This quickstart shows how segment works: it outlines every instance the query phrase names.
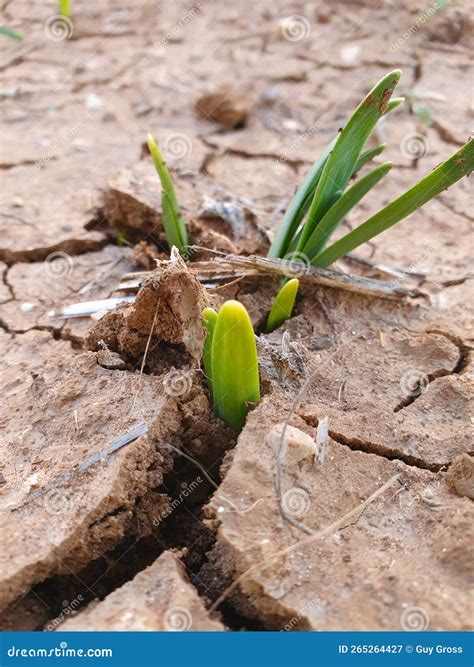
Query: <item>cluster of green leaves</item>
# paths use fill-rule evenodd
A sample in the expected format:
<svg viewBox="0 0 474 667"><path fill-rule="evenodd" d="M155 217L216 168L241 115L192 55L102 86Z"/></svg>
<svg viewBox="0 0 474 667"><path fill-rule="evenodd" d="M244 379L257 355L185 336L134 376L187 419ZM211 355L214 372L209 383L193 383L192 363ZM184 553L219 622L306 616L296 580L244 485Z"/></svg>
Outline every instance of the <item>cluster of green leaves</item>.
<svg viewBox="0 0 474 667"><path fill-rule="evenodd" d="M333 262L401 220L472 170L474 166L473 141L469 141L456 153L413 187L332 246L325 249L328 240L353 207L390 171L392 164L387 162L375 168L345 191L350 178L370 159L384 150L384 144L369 151L360 152L380 117L401 100L397 99L387 104L387 97L391 95L400 75L399 70L388 74L376 85L356 110L337 139L330 146L313 167L288 208L269 252L269 257L282 257L293 251L307 257L311 264L318 266L327 266ZM303 221L307 212L307 220Z"/></svg>
<svg viewBox="0 0 474 667"><path fill-rule="evenodd" d="M398 69L382 78L362 101L338 136L329 145L312 167L290 203L268 253L269 257L289 258L316 266L326 267L403 219L464 176L470 173L474 167L474 147L471 139L461 149L414 186L352 231L328 247L328 241L349 213L374 186L389 173L393 165L388 161L376 167L349 187L349 182L366 163L384 151L385 145L363 150L375 126L382 116L400 104L404 98L390 99L401 73Z"/></svg>
<svg viewBox="0 0 474 667"><path fill-rule="evenodd" d="M176 246L182 255L186 255L188 242L186 225L181 216L179 204L171 177L157 144L151 134L148 134L147 141L149 150L152 156L156 170L161 182L162 189L161 202L163 223L169 247Z"/></svg>
<svg viewBox="0 0 474 667"><path fill-rule="evenodd" d="M204 371L207 377L215 414L231 427L238 431L243 428L249 408L260 400L258 361L255 336L249 316L244 306L239 301L229 300L222 305L218 313L213 308L207 308L202 312L203 324L207 331L203 354Z"/></svg>

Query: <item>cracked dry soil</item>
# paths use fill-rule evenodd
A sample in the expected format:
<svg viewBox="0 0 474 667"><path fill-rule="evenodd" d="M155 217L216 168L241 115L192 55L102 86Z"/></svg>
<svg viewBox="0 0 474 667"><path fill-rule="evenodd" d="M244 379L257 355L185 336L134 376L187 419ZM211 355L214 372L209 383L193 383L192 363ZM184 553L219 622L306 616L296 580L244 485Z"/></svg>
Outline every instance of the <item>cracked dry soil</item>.
<svg viewBox="0 0 474 667"><path fill-rule="evenodd" d="M388 141L387 158L396 163L389 182L351 214L347 224L355 225L440 162L467 138L473 114L464 82L469 64L469 6L464 1L450 7L392 51L386 47L415 22L419 7L412 0L391 5L332 3L323 10L298 3L221 3L205 6L161 49L155 40L181 21L179 2L77 3L73 39L55 43L45 37L43 4L4 3L5 22L29 37L26 42L5 44L2 59L2 159L0 338L3 358L0 460L0 619L2 628L18 630L399 630L411 609L421 609L424 630L470 629L472 614L472 539L474 483L472 440L472 340L469 195L467 179L357 253L361 261L341 262L338 268L386 280L386 266L409 271L396 279L429 297L390 301L317 286L303 280L293 320L269 335L258 334L263 396L238 438L212 414L207 387L198 366L202 336L199 314L203 306L238 297L245 305L260 332L278 283L270 276L250 276L216 290L204 288L192 270L193 260L213 257L202 247L233 253L266 253L268 238L304 172L369 87L387 68L403 67L402 89L430 102L434 123L426 128L404 109L384 122L378 138ZM160 187L141 142L151 129L168 148L167 158L197 249L187 263L167 261L161 220ZM156 267L133 303L121 305L99 320L50 317L67 304L128 294L116 289L123 274ZM312 29L304 41L283 40L277 27L284 16L306 13ZM213 90L232 85L236 100L219 114L209 108ZM406 136L421 131L428 150L415 160L403 148ZM139 436L101 457L120 437L144 426ZM227 202L235 216L218 217L209 202ZM315 450L317 431L327 416L329 440Z"/></svg>

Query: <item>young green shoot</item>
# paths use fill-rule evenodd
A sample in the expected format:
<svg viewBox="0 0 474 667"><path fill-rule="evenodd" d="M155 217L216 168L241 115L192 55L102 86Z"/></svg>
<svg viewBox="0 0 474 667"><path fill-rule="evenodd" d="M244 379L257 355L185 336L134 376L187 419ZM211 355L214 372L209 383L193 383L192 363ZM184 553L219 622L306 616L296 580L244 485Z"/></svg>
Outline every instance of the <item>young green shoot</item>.
<svg viewBox="0 0 474 667"><path fill-rule="evenodd" d="M170 175L158 146L151 134L148 134L147 141L149 150L152 156L156 170L161 182L162 189L161 202L163 223L169 247L176 246L182 255L186 255L188 242L186 226L181 216L180 208L174 187Z"/></svg>
<svg viewBox="0 0 474 667"><path fill-rule="evenodd" d="M207 379L210 392L212 397L212 346L213 336L217 319L217 312L211 307L205 309L202 313L203 326L208 332L205 339L203 351L203 360L204 372Z"/></svg>
<svg viewBox="0 0 474 667"><path fill-rule="evenodd" d="M299 286L299 280L294 278L283 284L275 298L268 317L266 325L266 332L269 333L281 325L285 321L291 318Z"/></svg>
<svg viewBox="0 0 474 667"><path fill-rule="evenodd" d="M59 14L64 17L69 18L70 18L71 12L71 4L70 0L59 0L58 5Z"/></svg>
<svg viewBox="0 0 474 667"><path fill-rule="evenodd" d="M204 348L204 366L206 375L211 378L212 395L214 412L229 426L240 432L244 425L249 409L260 400L259 373L255 336L249 316L244 306L237 301L229 300L222 305L215 318L211 309L206 309L203 313L204 326L209 329Z"/></svg>

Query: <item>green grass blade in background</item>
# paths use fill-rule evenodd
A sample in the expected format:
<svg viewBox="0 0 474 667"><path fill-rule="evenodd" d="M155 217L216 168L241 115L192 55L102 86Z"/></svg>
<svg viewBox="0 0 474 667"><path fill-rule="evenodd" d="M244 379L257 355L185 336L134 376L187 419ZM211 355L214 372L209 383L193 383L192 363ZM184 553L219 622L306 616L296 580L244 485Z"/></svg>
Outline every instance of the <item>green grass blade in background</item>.
<svg viewBox="0 0 474 667"><path fill-rule="evenodd" d="M279 326L285 321L291 318L299 286L299 280L295 278L285 283L281 288L275 298L268 317L265 330L268 334Z"/></svg>
<svg viewBox="0 0 474 667"><path fill-rule="evenodd" d="M351 232L314 257L311 263L317 266L326 267L392 226L419 208L463 177L469 174L474 168L474 140L469 140L462 148L413 187Z"/></svg>
<svg viewBox="0 0 474 667"><path fill-rule="evenodd" d="M214 411L226 424L239 431L243 428L250 405L259 401L260 397L258 361L254 331L248 314L244 306L237 301L231 300L224 303L219 311L213 335L211 361Z"/></svg>
<svg viewBox="0 0 474 667"><path fill-rule="evenodd" d="M321 251L334 231L354 206L389 172L393 165L391 162L386 162L370 172L363 177L344 193L323 217L308 240L302 251L304 255L311 259Z"/></svg>
<svg viewBox="0 0 474 667"><path fill-rule="evenodd" d="M170 250L173 245L177 247L181 254L185 253L188 244L186 227L181 217L179 205L174 187L171 178L160 151L153 137L149 134L147 138L148 147L153 158L154 164L162 185L162 195L161 199L163 223Z"/></svg>
<svg viewBox="0 0 474 667"><path fill-rule="evenodd" d="M2 26L1 28L0 26L0 34L8 37L16 41L21 41L24 39L22 35L7 27L6 26Z"/></svg>
<svg viewBox="0 0 474 667"><path fill-rule="evenodd" d="M298 249L302 251L308 239L321 218L335 202L345 188L358 162L362 149L380 117L387 111L388 102L401 74L400 70L394 70L382 78L359 105L341 132L321 174L309 212L307 222L303 230Z"/></svg>

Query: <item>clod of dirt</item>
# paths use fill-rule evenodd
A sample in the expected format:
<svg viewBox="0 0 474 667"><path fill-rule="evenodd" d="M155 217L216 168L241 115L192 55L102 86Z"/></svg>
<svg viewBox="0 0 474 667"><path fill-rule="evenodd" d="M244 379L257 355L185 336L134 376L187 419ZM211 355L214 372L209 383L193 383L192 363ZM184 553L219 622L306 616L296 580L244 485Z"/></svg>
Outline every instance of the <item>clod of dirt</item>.
<svg viewBox="0 0 474 667"><path fill-rule="evenodd" d="M132 257L135 264L139 267L145 270L154 270L156 267L156 260L163 259L164 255L158 251L156 246L143 240L137 243L134 247L132 253Z"/></svg>
<svg viewBox="0 0 474 667"><path fill-rule="evenodd" d="M175 554L166 551L153 564L135 576L132 580L116 590L100 602L93 602L83 611L58 627L59 631L224 631L224 626L219 622L211 619L207 613L202 601L186 576L184 568Z"/></svg>
<svg viewBox="0 0 474 667"><path fill-rule="evenodd" d="M271 431L268 436L269 445L274 449L275 453L278 453L281 447L282 451L281 453L282 465L293 469L301 463L307 460L314 462L316 453L315 441L309 435L298 429L292 426L284 428L284 424L277 424Z"/></svg>
<svg viewBox="0 0 474 667"><path fill-rule="evenodd" d="M450 487L460 496L465 496L474 500L474 459L470 456L465 454L456 458L450 466L446 475L446 479Z"/></svg>
<svg viewBox="0 0 474 667"><path fill-rule="evenodd" d="M196 361L200 361L204 337L204 331L201 321L201 312L209 303L205 290L189 270L179 254L174 254L170 260L160 261L154 273L143 284L134 303L120 307L104 316L92 329L86 341L87 349L96 349L105 343L109 349L124 355L131 359L137 359L148 348L152 348L161 341L174 345L183 345L185 351Z"/></svg>
<svg viewBox="0 0 474 667"><path fill-rule="evenodd" d="M251 111L251 105L246 96L235 92L231 87L224 86L215 91L201 95L196 102L195 107L196 112L203 118L218 123L227 129L234 129L245 125Z"/></svg>
<svg viewBox="0 0 474 667"><path fill-rule="evenodd" d="M276 454L267 437L275 422L279 422L289 409L289 400L274 394L251 412L233 453L233 458L224 480L210 504L211 524L217 531L217 544L201 574L209 579L223 576L221 594L227 585L249 570L228 600L235 604L244 597L256 617L270 630L335 630L345 626L357 630L399 630L404 628L406 614L414 607L422 609L423 628L433 630L467 629L472 624L465 611L470 605L468 589L472 573L472 561L469 557L474 509L470 500L452 495L442 481L442 476L378 456L353 451L330 440L326 457L321 463L304 458L297 466L283 468L281 501L287 516L304 524L308 533L296 530L279 512L275 488ZM360 510L346 517L388 482L389 486ZM290 424L311 435L307 425L294 416ZM318 532L337 524L320 537Z"/></svg>
<svg viewBox="0 0 474 667"><path fill-rule="evenodd" d="M103 349L96 352L97 363L101 366L106 369L113 370L121 370L125 368L126 364L119 354L111 351L107 349Z"/></svg>

